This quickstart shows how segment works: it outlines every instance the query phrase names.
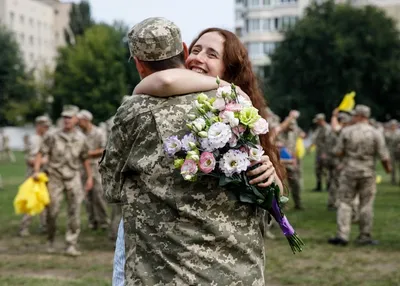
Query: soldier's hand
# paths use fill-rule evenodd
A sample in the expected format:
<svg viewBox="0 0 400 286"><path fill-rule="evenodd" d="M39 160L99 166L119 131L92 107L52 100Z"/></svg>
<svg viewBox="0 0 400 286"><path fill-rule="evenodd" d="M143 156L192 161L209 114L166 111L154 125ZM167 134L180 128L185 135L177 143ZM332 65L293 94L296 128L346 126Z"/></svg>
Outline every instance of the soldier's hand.
<svg viewBox="0 0 400 286"><path fill-rule="evenodd" d="M86 182L85 187L85 191L87 192L91 191L91 190L93 187L93 178L91 177L89 177Z"/></svg>
<svg viewBox="0 0 400 286"><path fill-rule="evenodd" d="M275 176L275 169L272 163L267 155L262 156L260 163L256 161L252 162L251 166L254 166L255 164L262 163L262 165L261 165L255 169L248 172L246 174L251 177L253 176L257 176L256 178L252 179L249 183L253 185L257 183L259 187L266 187L270 185L274 182Z"/></svg>
<svg viewBox="0 0 400 286"><path fill-rule="evenodd" d="M31 177L36 181L38 181L39 173L40 172L34 172Z"/></svg>

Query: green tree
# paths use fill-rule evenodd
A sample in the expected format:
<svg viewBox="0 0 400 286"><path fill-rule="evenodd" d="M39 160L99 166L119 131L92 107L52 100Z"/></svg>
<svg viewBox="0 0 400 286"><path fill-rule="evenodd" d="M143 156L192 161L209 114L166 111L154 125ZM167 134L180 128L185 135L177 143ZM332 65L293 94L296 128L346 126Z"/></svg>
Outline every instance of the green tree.
<svg viewBox="0 0 400 286"><path fill-rule="evenodd" d="M84 0L79 3L73 3L69 15L70 20L69 23L69 29L64 31L66 42L71 45L75 42L77 37L83 35L86 29L92 26L94 23L91 16L91 8L89 2Z"/></svg>
<svg viewBox="0 0 400 286"><path fill-rule="evenodd" d="M107 119L115 113L123 95L131 94L130 84L137 83L139 79L136 72L136 78L128 78L127 64L128 59L126 55L127 47L123 40L122 30L103 24L93 26L85 31L83 36L78 37L75 45L63 48L60 51L54 78L55 82L54 88L53 119L57 118L61 111L63 105L68 104L74 104L84 109L90 110L94 115L96 122L103 121Z"/></svg>
<svg viewBox="0 0 400 286"><path fill-rule="evenodd" d="M33 108L30 104L35 96L35 89L33 83L33 75L25 72L25 66L17 43L12 32L8 30L3 26L0 26L0 111L0 126L9 125L16 125L21 124L30 119L30 115L34 115L37 110Z"/></svg>
<svg viewBox="0 0 400 286"><path fill-rule="evenodd" d="M346 5L336 5L331 1L318 5L312 5L306 11L305 16L294 28L287 31L284 40L273 55L268 84L269 103L279 114L286 114L291 109L296 108L302 112L301 123L306 126L310 124L312 116L318 112L323 112L329 116L334 108L338 106L344 94L353 90L357 93L356 102L371 106L374 116L382 120L392 117L399 117L400 91L399 79L400 75L400 44L399 35L393 20L385 15L383 11L371 6L356 8Z"/></svg>

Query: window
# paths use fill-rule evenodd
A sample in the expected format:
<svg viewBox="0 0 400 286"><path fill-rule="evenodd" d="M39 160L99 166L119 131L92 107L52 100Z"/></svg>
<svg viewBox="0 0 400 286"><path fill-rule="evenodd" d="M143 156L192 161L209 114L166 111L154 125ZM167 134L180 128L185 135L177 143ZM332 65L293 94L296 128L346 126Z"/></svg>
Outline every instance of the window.
<svg viewBox="0 0 400 286"><path fill-rule="evenodd" d="M29 36L29 42L32 46L34 43L34 41L33 36Z"/></svg>
<svg viewBox="0 0 400 286"><path fill-rule="evenodd" d="M14 12L10 12L10 23L12 24L14 21L15 16Z"/></svg>
<svg viewBox="0 0 400 286"><path fill-rule="evenodd" d="M260 19L250 19L249 22L249 27L248 31L251 32L259 32L260 30Z"/></svg>
<svg viewBox="0 0 400 286"><path fill-rule="evenodd" d="M20 23L23 24L24 24L24 20L25 20L23 15L20 15Z"/></svg>
<svg viewBox="0 0 400 286"><path fill-rule="evenodd" d="M254 59L255 58L259 58L263 56L263 43L259 42L251 42L253 43L249 43L248 50L249 48L249 53L250 57Z"/></svg>
<svg viewBox="0 0 400 286"><path fill-rule="evenodd" d="M274 51L276 47L276 43L274 42L264 42L263 49L264 54L268 55L268 56L272 54Z"/></svg>
<svg viewBox="0 0 400 286"><path fill-rule="evenodd" d="M24 43L25 39L24 35L22 32L19 37L20 38L20 42L23 43Z"/></svg>
<svg viewBox="0 0 400 286"><path fill-rule="evenodd" d="M260 5L260 0L249 0L249 7L259 7Z"/></svg>
<svg viewBox="0 0 400 286"><path fill-rule="evenodd" d="M273 0L263 0L263 6L271 6L271 1Z"/></svg>

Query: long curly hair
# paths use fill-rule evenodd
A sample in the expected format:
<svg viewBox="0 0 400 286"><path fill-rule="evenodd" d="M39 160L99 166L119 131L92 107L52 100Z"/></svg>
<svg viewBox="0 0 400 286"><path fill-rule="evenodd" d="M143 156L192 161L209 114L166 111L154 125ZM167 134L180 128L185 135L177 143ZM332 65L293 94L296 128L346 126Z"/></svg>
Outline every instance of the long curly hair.
<svg viewBox="0 0 400 286"><path fill-rule="evenodd" d="M265 119L267 119L267 105L258 83L257 77L252 69L252 65L246 48L245 47L235 34L227 30L218 28L209 28L204 30L194 39L189 48L189 52L191 52L192 48L202 35L211 32L217 32L225 39L224 44L224 48L223 61L225 66L225 70L223 80L233 83L241 88L250 98L254 107L258 109L261 116ZM286 176L285 167L280 163L278 150L270 138L269 132L266 134L260 136L260 141L266 155L268 155L274 167L279 178L283 181Z"/></svg>

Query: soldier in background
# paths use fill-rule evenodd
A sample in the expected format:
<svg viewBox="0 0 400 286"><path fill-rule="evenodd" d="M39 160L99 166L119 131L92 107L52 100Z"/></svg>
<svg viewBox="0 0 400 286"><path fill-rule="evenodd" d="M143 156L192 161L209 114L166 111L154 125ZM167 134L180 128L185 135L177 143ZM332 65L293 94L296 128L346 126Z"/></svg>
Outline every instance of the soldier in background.
<svg viewBox="0 0 400 286"><path fill-rule="evenodd" d="M15 156L13 152L10 148L9 144L10 140L8 135L6 134L5 134L4 130L0 130L0 137L2 142L0 150L0 162L1 160L5 160L8 158L9 161L13 163L16 162Z"/></svg>
<svg viewBox="0 0 400 286"><path fill-rule="evenodd" d="M327 141L328 135L330 131L330 125L326 122L324 114L320 113L321 114L317 114L313 120L313 123L317 124L317 128L314 132L312 139L312 144L316 146L315 171L317 186L313 191L320 192L323 190L322 181L322 177L327 175ZM329 189L329 177L327 177L326 180L327 185L327 189Z"/></svg>
<svg viewBox="0 0 400 286"><path fill-rule="evenodd" d="M67 200L67 211L68 221L66 235L66 250L65 254L72 256L78 256L82 254L77 249L77 244L80 232L80 210L84 194L80 173L80 166L83 162L87 176L87 180L85 184L85 191L87 192L91 190L93 186L93 180L92 173L88 156L89 149L85 137L76 127L79 107L68 105L64 107L62 114L63 120L63 128L48 132L42 142L41 147L35 159L33 177L35 178L40 170L42 157L48 155L48 188L50 196L50 202L47 222L48 234L48 244L47 251L51 253L55 252L54 244L56 232L56 220L60 210L64 192Z"/></svg>
<svg viewBox="0 0 400 286"><path fill-rule="evenodd" d="M397 120L392 120L388 122L388 127L386 131L385 132L385 139L387 146L389 150L391 162L392 164L391 181L392 185L396 185L398 183L397 176L397 170L396 170L400 165L400 153L397 147L400 143L400 131L398 128L399 124Z"/></svg>
<svg viewBox="0 0 400 286"><path fill-rule="evenodd" d="M98 127L92 124L93 115L88 110L82 110L78 113L79 125L86 137L86 141L89 148L88 157L91 161L91 165L93 178L93 188L86 195L85 203L88 216L89 228L90 229L94 230L98 228L103 229L108 229L109 225L107 214L107 206L103 197L103 192L100 173L99 174L98 162L102 155L106 144L106 140L105 133ZM82 183L86 182L87 179L86 172L82 169Z"/></svg>
<svg viewBox="0 0 400 286"><path fill-rule="evenodd" d="M351 226L352 204L358 193L360 200L360 233L357 239L357 243L363 245L373 245L378 243L371 238L373 219L373 207L376 191L375 159L378 155L387 173L390 173L391 169L388 151L385 144L383 135L377 130L369 124L368 119L370 116L370 108L364 105L357 105L354 111L354 116L355 124L343 130L339 138L335 150L338 156L344 157L346 163L340 177L340 186L338 194L339 198L339 204L337 216L337 233L336 237L328 240L329 243L335 245L347 245L349 240Z"/></svg>
<svg viewBox="0 0 400 286"><path fill-rule="evenodd" d="M35 158L39 150L44 136L48 131L51 124L50 119L46 116L40 116L35 119L35 134L28 137L26 149L25 160L27 166L26 177L27 178L33 175L33 170ZM19 236L24 237L30 235L29 231L29 227L32 221L32 216L25 214L22 219L19 232ZM40 215L40 230L42 233L46 232L47 209L46 207ZM41 167L40 171L42 172L46 170L46 166L48 161L48 157L42 157L41 162Z"/></svg>

